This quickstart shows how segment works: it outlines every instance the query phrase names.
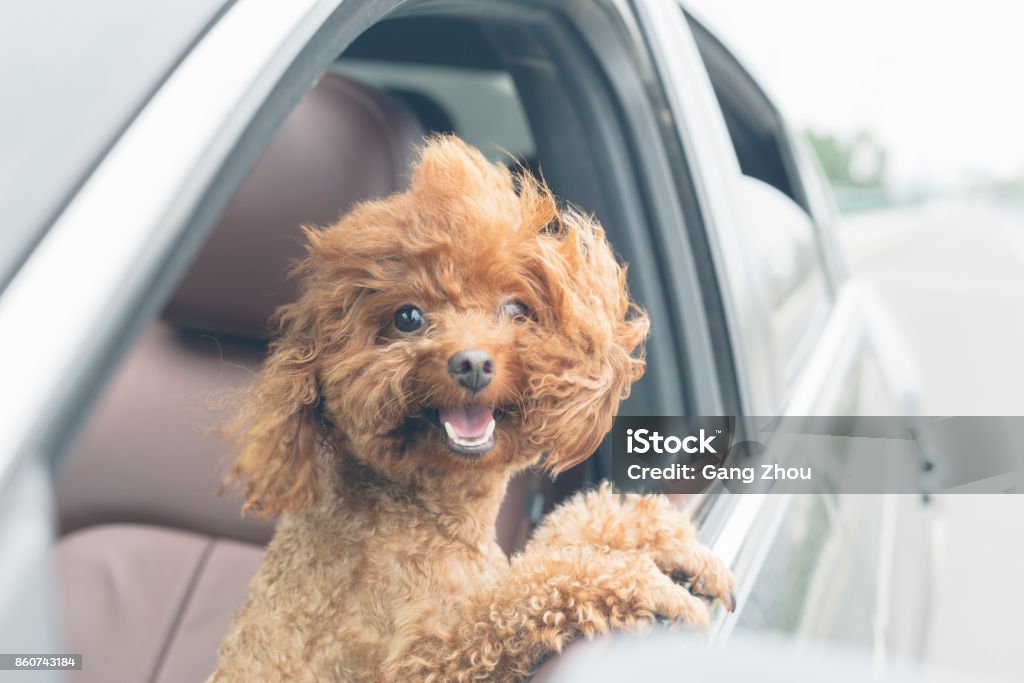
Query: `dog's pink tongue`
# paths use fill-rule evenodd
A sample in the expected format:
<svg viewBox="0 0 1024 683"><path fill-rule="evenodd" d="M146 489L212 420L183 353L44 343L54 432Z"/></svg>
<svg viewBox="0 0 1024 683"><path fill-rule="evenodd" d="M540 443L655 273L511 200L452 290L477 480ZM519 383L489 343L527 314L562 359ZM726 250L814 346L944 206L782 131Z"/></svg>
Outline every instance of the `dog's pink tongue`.
<svg viewBox="0 0 1024 683"><path fill-rule="evenodd" d="M483 435L493 417L492 409L485 407L462 407L453 409L439 411L439 417L442 423L450 424L459 438L468 439L478 438Z"/></svg>

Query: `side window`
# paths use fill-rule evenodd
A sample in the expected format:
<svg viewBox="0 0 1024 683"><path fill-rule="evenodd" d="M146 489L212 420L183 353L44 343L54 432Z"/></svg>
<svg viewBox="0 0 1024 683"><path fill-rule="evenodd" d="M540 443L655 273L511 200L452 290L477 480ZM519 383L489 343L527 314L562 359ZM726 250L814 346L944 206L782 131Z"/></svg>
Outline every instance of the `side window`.
<svg viewBox="0 0 1024 683"><path fill-rule="evenodd" d="M510 156L532 165L536 154L534 141L513 79L478 28L468 21L421 19L398 19L378 24L359 37L331 67L331 72L356 80L382 91L399 100L413 112L429 133L456 133L468 143L477 147L496 162L508 162ZM435 41L423 42L422 37L426 31L438 37Z"/></svg>
<svg viewBox="0 0 1024 683"><path fill-rule="evenodd" d="M343 58L334 63L330 71L373 86L399 99L413 112L429 132L456 133L469 143L479 148L494 161L508 161L508 153L519 159L531 160L535 153L531 135L510 75L504 71L432 65L413 65L391 62ZM466 101L474 102L472 109L463 105Z"/></svg>
<svg viewBox="0 0 1024 683"><path fill-rule="evenodd" d="M757 260L769 302L775 361L783 369L785 385L791 384L807 355L806 350L826 319L830 301L823 251L812 217L809 201L785 123L774 105L752 78L716 38L697 22L686 15L724 118L743 177L740 187L741 214L753 258Z"/></svg>
<svg viewBox="0 0 1024 683"><path fill-rule="evenodd" d="M700 24L686 15L720 107L743 174L761 181L775 188L806 211L810 211L805 192L787 136L785 125L777 109L752 78L720 42Z"/></svg>

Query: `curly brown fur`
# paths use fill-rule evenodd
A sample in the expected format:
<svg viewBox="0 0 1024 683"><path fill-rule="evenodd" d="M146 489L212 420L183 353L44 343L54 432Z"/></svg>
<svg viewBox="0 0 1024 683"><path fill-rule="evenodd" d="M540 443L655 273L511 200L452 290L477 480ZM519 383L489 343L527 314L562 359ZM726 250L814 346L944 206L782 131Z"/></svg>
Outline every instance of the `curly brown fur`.
<svg viewBox="0 0 1024 683"><path fill-rule="evenodd" d="M495 541L495 519L510 476L537 463L554 473L576 464L594 452L631 385L644 372L641 351L649 320L628 298L624 274L596 221L573 211L560 211L549 190L526 173L514 175L453 137L438 137L424 145L407 192L359 205L331 228L306 231L310 255L298 269L303 278L301 297L280 311L280 331L246 406L232 426L241 449L230 475L244 487L249 512L281 518L246 601L223 642L215 681L296 680L517 680L574 637L642 627L660 617L699 625L707 621L707 604L671 579L676 572L704 581L701 593L728 600L733 586L727 571L695 542L691 525L668 505L646 497L622 501L606 489L580 497L551 514L524 552L508 561ZM492 441L473 454L460 450L439 425L439 417L460 410L497 418ZM452 355L469 348L486 350L492 359L490 383L474 391L459 383L447 366ZM407 304L422 309L425 326L409 333L395 329L394 312Z"/></svg>

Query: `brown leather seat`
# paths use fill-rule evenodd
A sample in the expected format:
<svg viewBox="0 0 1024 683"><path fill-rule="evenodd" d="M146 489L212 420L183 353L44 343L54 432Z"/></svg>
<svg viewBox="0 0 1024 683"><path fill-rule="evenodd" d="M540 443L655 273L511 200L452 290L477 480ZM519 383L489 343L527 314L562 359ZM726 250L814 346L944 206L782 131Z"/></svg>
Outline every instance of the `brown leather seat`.
<svg viewBox="0 0 1024 683"><path fill-rule="evenodd" d="M160 319L145 331L116 374L58 474L57 497L61 536L55 551L68 651L84 653L85 666L72 680L107 681L202 681L215 666L217 646L259 565L272 524L242 517L236 495L217 496L226 445L205 433L223 412L210 396L247 385L261 360L269 314L294 294L284 274L302 253L298 225L331 223L354 202L401 189L413 147L424 135L420 124L396 101L349 80L328 75L305 97L283 125L236 194Z"/></svg>

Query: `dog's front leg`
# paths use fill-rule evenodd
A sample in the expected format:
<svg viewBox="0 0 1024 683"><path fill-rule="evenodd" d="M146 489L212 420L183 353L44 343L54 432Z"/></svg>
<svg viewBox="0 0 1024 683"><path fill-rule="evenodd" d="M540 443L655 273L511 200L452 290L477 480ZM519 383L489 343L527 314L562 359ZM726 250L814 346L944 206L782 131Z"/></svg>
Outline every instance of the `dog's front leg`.
<svg viewBox="0 0 1024 683"><path fill-rule="evenodd" d="M679 581L688 582L693 593L713 599L719 599L730 612L735 608L735 583L731 572L708 548L698 542L696 530L686 513L676 508L662 495L617 495L612 492L610 485L604 484L597 490L578 494L548 515L534 533L527 550L552 547L585 546L649 555L662 571Z"/></svg>
<svg viewBox="0 0 1024 683"><path fill-rule="evenodd" d="M489 588L475 592L459 609L454 610L437 633L420 633L410 647L395 655L381 679L387 680L464 681L480 680L517 681L531 674L548 655L559 652L573 639L581 636L589 638L615 630L639 631L659 620L705 627L708 619L707 604L673 581L647 556L577 546L557 549L540 549L514 557L510 568Z"/></svg>

